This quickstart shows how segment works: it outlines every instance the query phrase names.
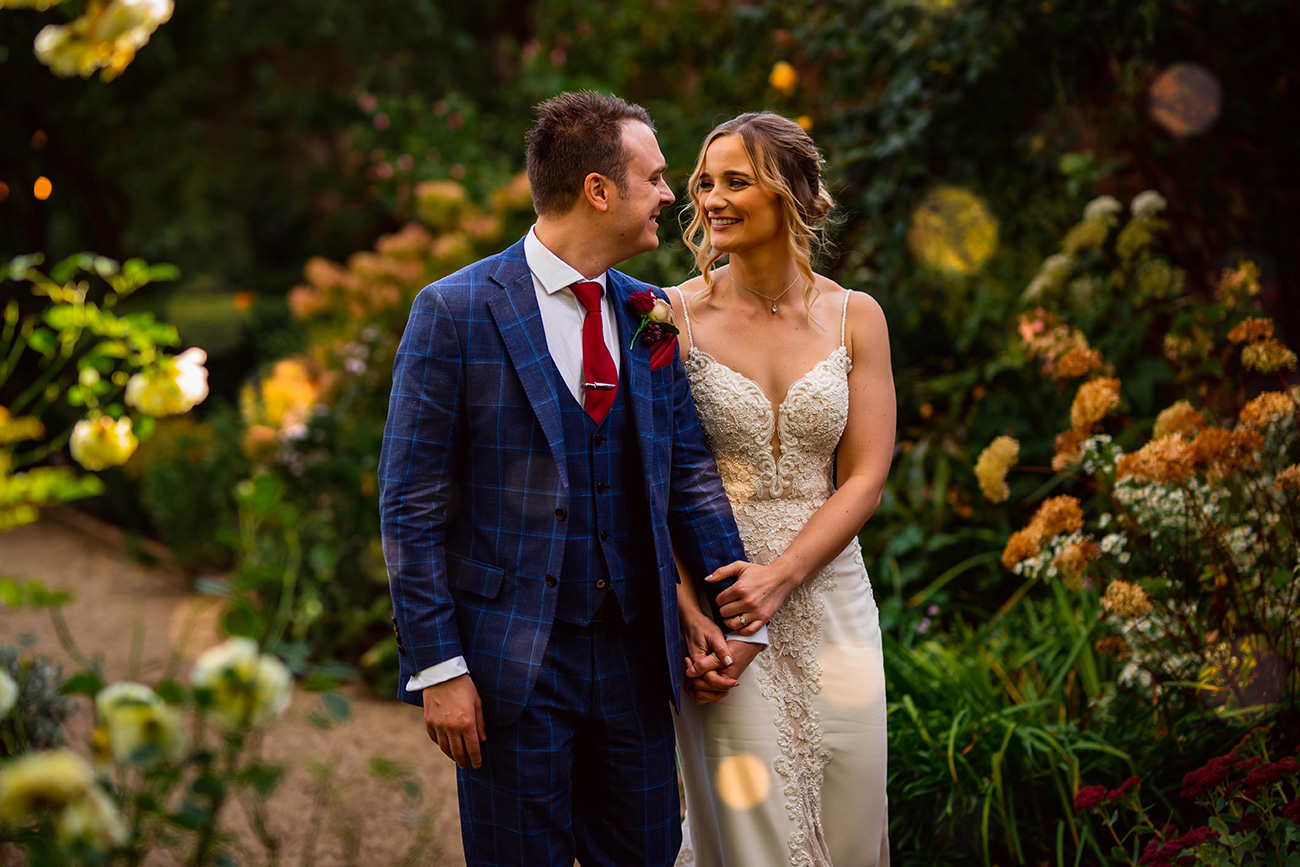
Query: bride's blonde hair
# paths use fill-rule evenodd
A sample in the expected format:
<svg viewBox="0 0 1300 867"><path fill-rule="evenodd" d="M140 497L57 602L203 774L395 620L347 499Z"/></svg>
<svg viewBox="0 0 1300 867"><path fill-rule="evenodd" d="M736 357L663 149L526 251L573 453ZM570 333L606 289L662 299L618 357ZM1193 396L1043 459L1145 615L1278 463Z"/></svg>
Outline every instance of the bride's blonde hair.
<svg viewBox="0 0 1300 867"><path fill-rule="evenodd" d="M708 296L713 290L713 267L723 254L712 246L699 188L699 181L706 152L713 142L727 135L738 135L755 171L758 183L779 196L787 232L787 241L803 282L805 307L809 315L818 292L812 265L813 252L825 246L825 227L835 204L822 179L823 159L815 144L805 130L792 120L767 111L743 114L719 125L705 138L689 181L689 200L684 215L691 220L682 238L694 254L696 263L705 283L705 289L695 300Z"/></svg>

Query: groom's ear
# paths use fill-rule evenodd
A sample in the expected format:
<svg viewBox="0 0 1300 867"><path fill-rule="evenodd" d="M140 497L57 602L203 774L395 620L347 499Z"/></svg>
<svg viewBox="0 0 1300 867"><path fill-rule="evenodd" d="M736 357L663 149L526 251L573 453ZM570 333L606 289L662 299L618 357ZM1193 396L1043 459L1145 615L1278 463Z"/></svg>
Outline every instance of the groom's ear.
<svg viewBox="0 0 1300 867"><path fill-rule="evenodd" d="M584 180L583 189L583 195L589 205L600 212L607 212L611 206L610 198L611 184L609 179L599 173L593 172L588 174Z"/></svg>

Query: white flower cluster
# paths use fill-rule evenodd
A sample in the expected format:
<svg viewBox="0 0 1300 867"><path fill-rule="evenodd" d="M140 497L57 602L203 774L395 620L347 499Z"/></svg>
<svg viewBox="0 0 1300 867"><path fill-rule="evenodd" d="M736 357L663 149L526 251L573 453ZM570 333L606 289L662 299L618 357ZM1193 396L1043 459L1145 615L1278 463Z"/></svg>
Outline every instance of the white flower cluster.
<svg viewBox="0 0 1300 867"><path fill-rule="evenodd" d="M1190 535L1199 535L1202 527L1207 523L1215 523L1224 514L1230 495L1228 491L1194 478L1180 486L1151 482L1139 482L1129 478L1118 483L1114 490L1115 497L1132 517L1156 540L1174 542L1185 539Z"/></svg>
<svg viewBox="0 0 1300 867"><path fill-rule="evenodd" d="M283 663L274 656L260 653L256 642L249 638L238 637L205 652L196 662L190 677L206 714L228 730L265 726L280 716L289 704L293 678Z"/></svg>
<svg viewBox="0 0 1300 867"><path fill-rule="evenodd" d="M1195 606L1185 603L1174 602L1165 606L1155 608L1146 616L1122 621L1121 633L1132 653L1117 678L1117 682L1155 701L1162 694L1161 681L1190 681L1195 679L1203 663L1201 658L1190 652L1178 654L1170 653L1167 640L1169 636L1182 634L1179 619L1196 619Z"/></svg>
<svg viewBox="0 0 1300 867"><path fill-rule="evenodd" d="M1100 434L1089 438L1080 445L1080 466L1087 473L1094 476L1104 473L1113 473L1116 465L1123 451L1108 434Z"/></svg>

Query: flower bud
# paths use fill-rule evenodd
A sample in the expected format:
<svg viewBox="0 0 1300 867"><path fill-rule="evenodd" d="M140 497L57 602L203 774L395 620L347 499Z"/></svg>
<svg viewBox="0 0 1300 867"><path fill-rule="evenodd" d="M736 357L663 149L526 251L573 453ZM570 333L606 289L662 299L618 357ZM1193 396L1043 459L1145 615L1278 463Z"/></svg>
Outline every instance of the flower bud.
<svg viewBox="0 0 1300 867"><path fill-rule="evenodd" d="M670 305L662 299L656 298L653 306L647 315L652 322L659 323L671 323L672 319L672 309Z"/></svg>

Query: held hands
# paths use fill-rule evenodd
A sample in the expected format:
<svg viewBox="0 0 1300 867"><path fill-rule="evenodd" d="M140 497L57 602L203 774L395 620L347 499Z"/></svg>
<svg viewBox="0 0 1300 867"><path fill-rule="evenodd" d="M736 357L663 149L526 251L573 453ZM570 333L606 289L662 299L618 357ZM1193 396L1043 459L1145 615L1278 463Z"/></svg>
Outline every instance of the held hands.
<svg viewBox="0 0 1300 867"><path fill-rule="evenodd" d="M767 623L798 583L774 566L763 566L743 561L736 561L718 569L706 578L706 582L716 582L735 577L735 584L718 594L717 601L725 623L740 635L751 636Z"/></svg>
<svg viewBox="0 0 1300 867"><path fill-rule="evenodd" d="M684 689L688 696L699 705L719 701L726 697L732 688L739 684L739 677L762 649L762 645L741 641L726 641L729 663L715 671L704 667L717 664L717 658L711 655L702 665L691 669L691 662L688 657L688 676L684 683ZM696 675L689 675L690 670L696 670Z"/></svg>
<svg viewBox="0 0 1300 867"><path fill-rule="evenodd" d="M464 674L424 689L422 694L426 729L430 737L448 757L452 758L461 769L471 766L476 769L481 766L480 742L486 742L486 732L480 698L469 674Z"/></svg>

